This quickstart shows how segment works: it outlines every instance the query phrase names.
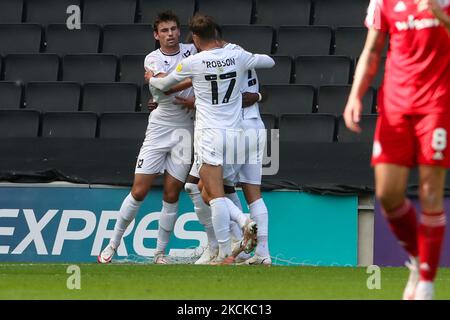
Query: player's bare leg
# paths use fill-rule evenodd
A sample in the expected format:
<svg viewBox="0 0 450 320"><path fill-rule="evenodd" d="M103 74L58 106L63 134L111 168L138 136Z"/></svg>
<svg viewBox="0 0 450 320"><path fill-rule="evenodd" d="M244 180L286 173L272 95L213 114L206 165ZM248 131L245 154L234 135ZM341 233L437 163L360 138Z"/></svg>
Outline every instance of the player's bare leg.
<svg viewBox="0 0 450 320"><path fill-rule="evenodd" d="M194 209L196 213L200 223L204 226L207 236L208 240L208 245L205 249L200 257L194 264L208 264L216 258L218 254L218 243L215 235L214 230L212 223L212 216L210 207L203 200L199 186L200 179L189 174L187 181L185 185L185 189L192 201L194 205Z"/></svg>
<svg viewBox="0 0 450 320"><path fill-rule="evenodd" d="M149 192L156 176L156 174L135 174L133 185L131 191L124 200L121 206L118 219L117 219L114 230L114 234L108 245L101 253L98 257L98 263L110 263L122 239L125 230L134 219L143 201Z"/></svg>
<svg viewBox="0 0 450 320"><path fill-rule="evenodd" d="M161 214L159 221L157 245L156 251L154 257L154 264L166 264L167 262L164 256L167 246L177 218L179 195L184 186L184 183L171 175L168 171L165 171L164 176L164 186L162 207Z"/></svg>
<svg viewBox="0 0 450 320"><path fill-rule="evenodd" d="M418 230L419 263L420 280L416 288L415 297L416 300L429 300L433 299L434 293L434 288L433 283L438 269L446 223L446 216L444 210L444 189L446 172L445 168L434 166L419 166L419 196L422 210L420 222Z"/></svg>
<svg viewBox="0 0 450 320"><path fill-rule="evenodd" d="M376 196L382 207L382 211L387 220L391 230L397 238L401 246L406 250L410 257L410 261L406 264L410 270L410 275L403 294L403 300L413 300L419 279L418 248L417 235L418 227L415 209L405 195L409 173L408 167L390 164L377 164L375 168Z"/></svg>
<svg viewBox="0 0 450 320"><path fill-rule="evenodd" d="M260 185L246 183L242 183L242 187L247 203L249 203L250 215L251 219L255 221L258 225L257 238L257 244L254 256L246 261L245 264L256 264L271 265L272 261L270 256L268 244L268 211L263 199L262 198Z"/></svg>

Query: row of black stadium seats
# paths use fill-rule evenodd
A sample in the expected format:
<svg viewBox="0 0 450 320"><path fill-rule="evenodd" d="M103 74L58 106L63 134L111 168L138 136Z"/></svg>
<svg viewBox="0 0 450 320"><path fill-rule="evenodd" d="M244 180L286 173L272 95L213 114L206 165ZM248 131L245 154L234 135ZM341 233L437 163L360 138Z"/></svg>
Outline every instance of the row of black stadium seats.
<svg viewBox="0 0 450 320"><path fill-rule="evenodd" d="M6 55L3 70L0 74L0 80L25 82L34 81L55 81L98 82L114 82L118 80L124 82L134 82L142 85L144 78L144 69L143 64L144 56L138 55L123 56L120 61L120 69L117 56L105 54L70 55L62 57L61 68L59 56L54 54L19 54L15 55ZM346 56L299 56L293 62L291 57L277 57L276 65L273 69L257 71L262 84L287 83L293 83L317 86L326 85L345 85L350 83L353 77L354 61ZM378 88L383 76L385 59L382 59L380 70L374 81L373 86ZM0 72L2 69L2 60L0 56Z"/></svg>
<svg viewBox="0 0 450 320"><path fill-rule="evenodd" d="M0 82L0 109L18 109L22 107L44 111L72 111L111 112L124 111L128 112L141 111L147 112L146 105L150 97L148 86L142 86L140 95L136 85L131 83L88 83L83 86L76 82L30 82L26 84L24 89L22 85L15 82ZM261 112L277 115L288 113L326 113L338 115L342 113L351 89L351 85L335 86L320 86L317 91L313 86L299 85L265 85L260 89L267 95L267 99L260 104ZM363 113L368 114L375 113L376 99L375 90L370 87L363 101L364 108ZM136 109L136 100L138 104Z"/></svg>
<svg viewBox="0 0 450 320"><path fill-rule="evenodd" d="M214 17L219 24L248 24L253 23L277 26L282 25L305 25L309 24L339 26L362 26L369 0L341 0L337 1L323 0L177 0L40 0L1 0L0 5L0 23L18 23L22 22L47 24L52 23L65 23L68 17L67 8L73 5L81 6L82 22L103 24L118 23L132 23L136 22L151 23L157 13L169 8L179 15L182 24L187 24L195 11L201 11Z"/></svg>
<svg viewBox="0 0 450 320"><path fill-rule="evenodd" d="M0 54L4 55L12 53L37 53L41 52L63 54L97 53L128 54L147 54L155 49L157 45L154 39L151 25L107 25L103 27L93 24L82 25L80 30L69 30L65 24L50 24L42 31L42 26L38 24L0 24ZM269 26L237 25L224 25L223 30L224 39L239 44L250 52L293 56L306 55L327 55L331 53L337 55L346 55L352 57L358 57L362 50L368 29L360 27L339 27L334 30L327 26L283 26L275 30ZM182 26L182 40L187 36L188 26Z"/></svg>
<svg viewBox="0 0 450 320"><path fill-rule="evenodd" d="M103 113L99 115L91 112L51 112L41 113L35 110L0 110L0 137L4 138L19 137L35 137L40 136L45 137L66 138L70 137L83 138L129 138L140 139L144 138L149 115L141 113ZM372 142L377 115L363 115L360 124L363 130L361 134L355 134L346 129L342 117L326 114L302 114L298 115L286 114L280 115L279 120L273 115L263 113L262 117L267 129L279 128L279 141L314 142L364 142L368 143Z"/></svg>
<svg viewBox="0 0 450 320"><path fill-rule="evenodd" d="M100 113L103 112L132 112L139 111L148 112L147 103L151 97L147 85L140 88L134 83L87 83L83 85L77 82L31 82L27 83L24 91L21 83L11 82L0 82L0 109L18 109L22 107L44 111L87 111Z"/></svg>

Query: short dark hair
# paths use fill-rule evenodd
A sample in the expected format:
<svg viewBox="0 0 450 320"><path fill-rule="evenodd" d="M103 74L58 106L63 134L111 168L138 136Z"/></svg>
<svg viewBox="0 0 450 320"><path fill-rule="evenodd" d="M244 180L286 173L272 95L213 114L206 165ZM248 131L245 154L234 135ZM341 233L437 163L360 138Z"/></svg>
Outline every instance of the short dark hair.
<svg viewBox="0 0 450 320"><path fill-rule="evenodd" d="M196 13L189 23L189 28L192 33L198 36L202 39L207 40L215 40L217 37L216 31L217 29L217 25L213 18L209 16L205 15L201 13Z"/></svg>
<svg viewBox="0 0 450 320"><path fill-rule="evenodd" d="M180 28L180 23L179 18L173 11L170 10L166 11L158 13L156 18L153 24L153 28L156 33L158 31L158 27L160 23L165 22L171 21L175 22L178 28Z"/></svg>

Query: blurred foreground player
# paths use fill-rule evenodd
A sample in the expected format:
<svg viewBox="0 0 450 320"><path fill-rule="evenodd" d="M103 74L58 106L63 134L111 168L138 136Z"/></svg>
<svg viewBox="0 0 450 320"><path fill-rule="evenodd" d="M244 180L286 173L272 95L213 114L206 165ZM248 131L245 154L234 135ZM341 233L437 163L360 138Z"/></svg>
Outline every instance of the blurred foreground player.
<svg viewBox="0 0 450 320"><path fill-rule="evenodd" d="M192 146L193 126L193 113L173 103L175 95L170 93L179 91L180 87L175 87L165 93L150 86L154 101L158 104L158 108L151 112L145 138L137 161L134 180L131 192L123 201L111 241L98 257L98 263L107 263L111 261L122 239L125 230L134 219L142 203L149 192L156 177L160 172L164 171L164 187L163 202L159 224L157 246L154 258L154 264L167 264L164 254L177 218L179 196L191 166L190 154L185 160L177 151L179 138L190 139L187 144ZM178 17L170 11L159 13L154 23L154 38L160 42L160 49L154 51L145 58L144 65L145 69L156 77L164 77L174 69L185 58L197 52L194 44L185 44L179 43L180 31L180 25ZM193 90L190 88L176 93L177 96L186 97L193 96ZM181 84L182 89L185 84Z"/></svg>
<svg viewBox="0 0 450 320"><path fill-rule="evenodd" d="M366 24L369 29L366 43L358 64L352 89L344 113L345 124L351 131L361 132L359 124L362 107L362 98L377 72L381 53L388 35L390 39L390 48L386 63L384 82L379 91L378 101L379 115L374 139L372 163L375 169L376 197L380 202L391 229L400 243L410 256L410 262L406 264L410 269L410 276L402 299L428 300L434 297L434 282L439 263L446 222L443 203L443 194L446 170L450 165L450 152L446 142L450 127L450 0L372 0L369 7ZM419 166L419 195L422 212L419 225L416 219L416 211L405 195L410 167Z"/></svg>

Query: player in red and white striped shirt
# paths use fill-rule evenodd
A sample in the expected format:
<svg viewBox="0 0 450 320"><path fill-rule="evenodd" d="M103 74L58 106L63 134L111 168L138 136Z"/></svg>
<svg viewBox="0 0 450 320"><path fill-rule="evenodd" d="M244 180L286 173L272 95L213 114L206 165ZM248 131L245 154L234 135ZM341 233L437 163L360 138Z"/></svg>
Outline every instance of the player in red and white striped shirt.
<svg viewBox="0 0 450 320"><path fill-rule="evenodd" d="M360 132L359 122L362 109L362 98L377 72L381 54L388 35L390 44L385 70L385 77L378 96L378 107L379 115L374 140L372 163L375 169L376 195L380 202L391 229L401 244L411 257L410 267L411 273L403 295L403 299L432 299L434 294L433 282L438 268L446 221L443 202L443 195L446 171L450 166L450 149L447 144L447 134L450 130L450 0L371 0L365 25L369 28L366 43L358 64L352 89L344 113L344 119L348 128L356 132ZM416 222L416 213L414 208L405 196L410 168L419 166L419 194L422 212L420 222Z"/></svg>

